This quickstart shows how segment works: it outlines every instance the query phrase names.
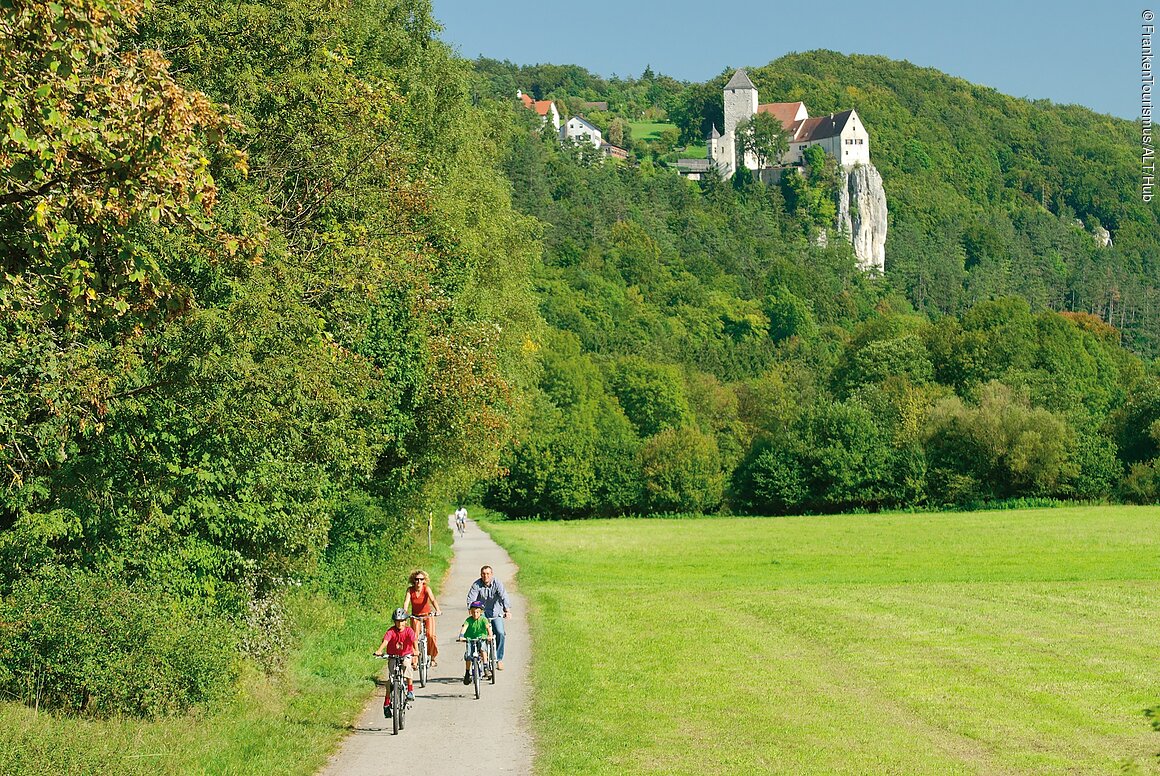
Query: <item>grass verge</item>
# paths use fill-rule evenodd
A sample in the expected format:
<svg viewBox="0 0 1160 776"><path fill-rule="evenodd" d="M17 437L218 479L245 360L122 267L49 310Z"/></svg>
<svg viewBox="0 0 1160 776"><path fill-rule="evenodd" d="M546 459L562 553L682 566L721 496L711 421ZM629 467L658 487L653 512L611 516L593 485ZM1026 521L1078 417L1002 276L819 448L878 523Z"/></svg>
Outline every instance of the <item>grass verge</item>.
<svg viewBox="0 0 1160 776"><path fill-rule="evenodd" d="M1160 637L1160 507L1079 507L999 512L750 519L577 521L564 523L493 522L486 527L520 565L520 586L529 599L535 645L534 710L541 774L782 773L804 774L1159 773L1160 736L1151 725L1160 696L1155 656Z"/></svg>
<svg viewBox="0 0 1160 776"><path fill-rule="evenodd" d="M440 519L435 521L434 553L428 555L424 535L393 559L363 570L377 579L384 597L373 605L350 601L340 602L317 591L297 590L287 603L297 641L280 670L271 675L252 669L245 671L233 695L210 709L200 709L187 715L150 721L135 719L90 720L39 714L19 703L0 703L0 775L13 776L39 773L66 774L315 774L345 736L374 688L374 675L383 665L369 657L389 624L391 611L402 601L406 574L414 563L427 568L434 580L442 580L450 558L451 533Z"/></svg>

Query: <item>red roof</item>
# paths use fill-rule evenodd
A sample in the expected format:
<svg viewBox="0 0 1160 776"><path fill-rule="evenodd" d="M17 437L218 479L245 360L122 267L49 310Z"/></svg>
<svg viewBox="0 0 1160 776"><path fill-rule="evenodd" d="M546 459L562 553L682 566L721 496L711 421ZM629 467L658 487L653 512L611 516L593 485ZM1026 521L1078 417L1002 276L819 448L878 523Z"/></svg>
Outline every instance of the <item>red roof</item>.
<svg viewBox="0 0 1160 776"><path fill-rule="evenodd" d="M757 109L758 113L768 113L781 122L784 128L789 132L797 120L798 112L804 107L802 101L789 103L774 103L760 104Z"/></svg>
<svg viewBox="0 0 1160 776"><path fill-rule="evenodd" d="M525 93L521 93L520 98L523 103L525 107L531 109L533 106L533 98L529 95Z"/></svg>
<svg viewBox="0 0 1160 776"><path fill-rule="evenodd" d="M533 106L535 111L541 116L546 116L549 112L550 109L553 104L552 100L539 100L534 102Z"/></svg>

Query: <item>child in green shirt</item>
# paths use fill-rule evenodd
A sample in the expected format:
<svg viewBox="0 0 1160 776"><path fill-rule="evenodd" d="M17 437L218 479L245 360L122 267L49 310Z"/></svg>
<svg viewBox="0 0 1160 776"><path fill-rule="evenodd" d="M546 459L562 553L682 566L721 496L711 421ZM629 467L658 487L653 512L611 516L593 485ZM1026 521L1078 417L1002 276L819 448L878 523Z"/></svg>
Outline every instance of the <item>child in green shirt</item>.
<svg viewBox="0 0 1160 776"><path fill-rule="evenodd" d="M483 616L484 604L478 600L470 604L469 616L462 625L457 641L486 638L490 641L493 637L490 621ZM465 685L471 684L471 671L472 649L479 645L470 645L465 653L465 673L463 681ZM487 668L487 654L485 650L480 654L484 667Z"/></svg>

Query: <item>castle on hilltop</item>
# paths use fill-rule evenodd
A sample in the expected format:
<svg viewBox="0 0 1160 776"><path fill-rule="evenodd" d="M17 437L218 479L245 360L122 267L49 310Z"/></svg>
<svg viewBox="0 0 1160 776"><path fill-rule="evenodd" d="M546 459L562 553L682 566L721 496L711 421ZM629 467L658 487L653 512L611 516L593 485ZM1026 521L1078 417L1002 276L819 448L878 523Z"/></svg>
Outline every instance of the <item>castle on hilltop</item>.
<svg viewBox="0 0 1160 776"><path fill-rule="evenodd" d="M811 146L819 146L844 169L870 164L869 136L856 111L852 109L812 118L803 102L759 104L758 91L744 69L738 69L723 89L724 125L720 133L714 125L707 141L707 160L679 160L678 169L687 176L697 180L712 169L726 179L731 178L741 164L751 170L758 171L758 161L752 153L746 154L744 159L738 159L736 127L758 113L767 113L779 121L789 138L789 148L773 167L785 167L803 164L805 150Z"/></svg>
<svg viewBox="0 0 1160 776"><path fill-rule="evenodd" d="M816 145L837 162L840 176L837 194L837 215L832 230L852 243L860 268L880 276L885 270L885 244L888 226L887 202L881 176L871 162L869 135L856 111L852 109L811 118L803 102L759 104L758 91L744 69L738 69L723 89L724 124L720 132L714 125L707 139L707 159L678 159L677 170L691 180L715 175L729 180L743 164L764 181L775 180L785 171L802 170L807 149ZM788 149L765 169L759 169L759 161L753 153L740 153L737 141L737 127L759 113L767 113L778 121L788 136ZM828 237L824 229L816 238L822 244Z"/></svg>

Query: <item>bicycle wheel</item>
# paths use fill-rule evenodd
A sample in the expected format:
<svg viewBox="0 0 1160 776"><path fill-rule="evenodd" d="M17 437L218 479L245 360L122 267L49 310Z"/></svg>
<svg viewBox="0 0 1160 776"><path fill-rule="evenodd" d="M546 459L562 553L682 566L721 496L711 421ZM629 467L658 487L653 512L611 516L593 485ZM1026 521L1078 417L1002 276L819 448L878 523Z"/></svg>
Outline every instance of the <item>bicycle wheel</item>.
<svg viewBox="0 0 1160 776"><path fill-rule="evenodd" d="M399 685L393 683L392 690L392 731L394 735L397 735L402 727L402 707L405 702L405 694L400 691Z"/></svg>
<svg viewBox="0 0 1160 776"><path fill-rule="evenodd" d="M427 654L427 643L425 635L419 642L417 646L418 649L419 663L418 675L420 687L425 687L428 674L429 657Z"/></svg>
<svg viewBox="0 0 1160 776"><path fill-rule="evenodd" d="M480 677L481 669L479 661L477 657L473 662L472 671L472 677L473 681L475 698L480 699Z"/></svg>
<svg viewBox="0 0 1160 776"><path fill-rule="evenodd" d="M489 644L488 648L489 662L489 678L490 684L494 685L496 681L496 654L494 644Z"/></svg>

